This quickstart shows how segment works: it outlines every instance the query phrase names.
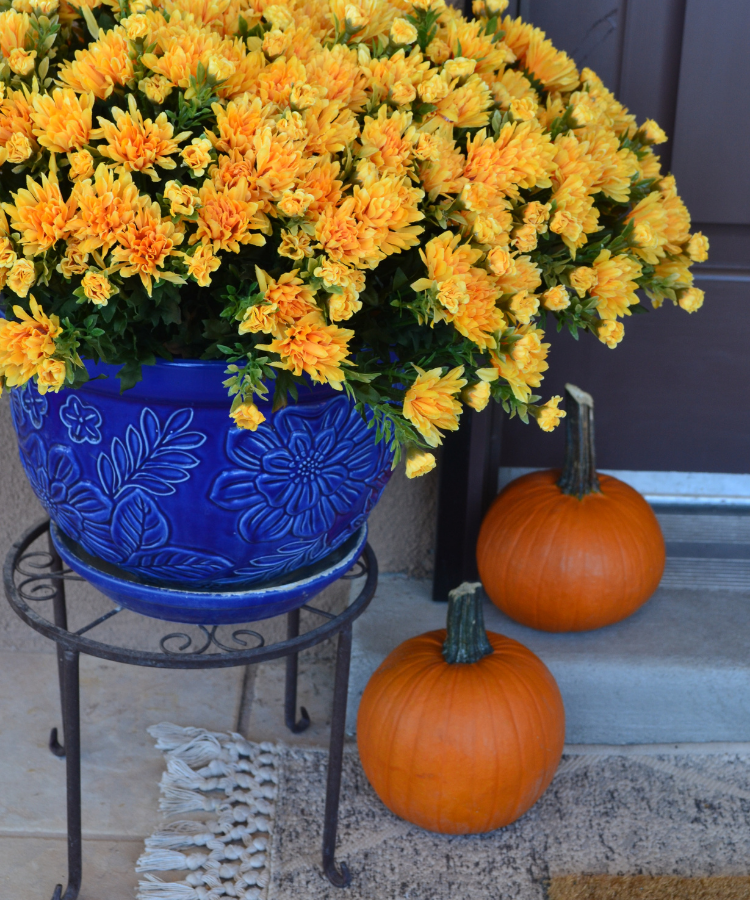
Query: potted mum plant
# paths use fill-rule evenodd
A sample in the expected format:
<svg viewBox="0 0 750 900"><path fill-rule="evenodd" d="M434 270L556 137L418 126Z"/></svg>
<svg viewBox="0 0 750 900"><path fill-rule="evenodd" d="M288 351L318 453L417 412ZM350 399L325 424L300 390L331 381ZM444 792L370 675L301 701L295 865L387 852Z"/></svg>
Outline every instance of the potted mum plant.
<svg viewBox="0 0 750 900"><path fill-rule="evenodd" d="M704 298L692 284L690 264L706 258L706 239L690 232L690 217L652 147L666 137L652 120L639 126L590 69L581 70L531 25L502 15L508 0L477 0L472 21L439 0L292 0L276 3L188 0L15 0L0 13L0 181L3 213L0 219L0 388L9 389L21 455L29 480L61 533L92 557L146 582L222 588L268 582L326 558L358 533L402 454L409 478L431 470L443 432L456 429L464 406L481 409L491 398L550 431L565 413L535 393L547 368L546 327L585 330L615 348L641 287L657 307L666 297L692 313Z"/></svg>

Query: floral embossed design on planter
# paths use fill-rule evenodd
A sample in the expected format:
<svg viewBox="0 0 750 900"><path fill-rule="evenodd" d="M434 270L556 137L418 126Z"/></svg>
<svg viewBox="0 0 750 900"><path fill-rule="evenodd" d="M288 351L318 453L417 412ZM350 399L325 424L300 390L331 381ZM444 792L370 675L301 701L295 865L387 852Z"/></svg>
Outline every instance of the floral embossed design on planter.
<svg viewBox="0 0 750 900"><path fill-rule="evenodd" d="M102 417L99 411L94 407L83 403L77 395L72 394L60 410L60 419L66 427L70 438L75 443L83 443L87 442L93 445L98 445L102 438L100 427L102 423Z"/></svg>
<svg viewBox="0 0 750 900"><path fill-rule="evenodd" d="M11 412L17 429L21 428L28 423L36 430L41 429L49 408L49 402L47 397L39 394L34 385L27 384L10 391Z"/></svg>
<svg viewBox="0 0 750 900"><path fill-rule="evenodd" d="M272 427L265 423L253 433L231 428L226 437L226 454L237 467L221 473L212 484L210 498L221 507L239 512L238 531L248 543L279 540L289 536L299 538L302 542L288 542L285 551L297 566L303 547L319 543L320 535L330 531L339 516L350 514L363 504L363 491L382 467L388 449L380 443L380 452L374 452L367 425L343 396L327 404L322 413L298 407L289 407L275 414Z"/></svg>

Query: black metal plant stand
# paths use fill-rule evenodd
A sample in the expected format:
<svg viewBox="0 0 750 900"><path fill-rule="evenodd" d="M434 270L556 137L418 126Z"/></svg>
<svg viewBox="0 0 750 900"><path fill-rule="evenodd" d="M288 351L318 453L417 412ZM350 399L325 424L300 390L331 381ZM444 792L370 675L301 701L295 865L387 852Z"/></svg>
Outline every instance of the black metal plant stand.
<svg viewBox="0 0 750 900"><path fill-rule="evenodd" d="M171 632L159 640L160 652L144 651L101 642L83 636L122 611L119 606L72 632L68 628L65 582L85 580L64 567L49 537L49 520L28 530L9 552L4 565L5 594L12 608L29 626L56 642L63 724L62 745L56 728L51 729L50 752L66 760L68 853L68 883L64 893L58 884L51 900L77 900L82 880L82 852L79 657L81 653L127 664L160 668L199 669L245 666L286 656L285 723L294 734L306 730L311 720L303 707L297 720L297 673L299 652L338 635L321 861L327 878L337 887L348 887L352 877L345 863L336 863L335 854L353 624L371 602L377 583L377 560L370 546L366 546L355 566L343 579L367 578L357 598L338 616L306 604L301 608L325 620L317 627L300 635L300 609L287 613L287 640L266 646L262 635L248 629L235 629L227 639L222 638L218 629L232 626L185 626L199 629L202 638L197 648L188 632ZM30 606L43 602L52 603L52 619L46 618ZM32 549L33 543L47 534L48 551Z"/></svg>

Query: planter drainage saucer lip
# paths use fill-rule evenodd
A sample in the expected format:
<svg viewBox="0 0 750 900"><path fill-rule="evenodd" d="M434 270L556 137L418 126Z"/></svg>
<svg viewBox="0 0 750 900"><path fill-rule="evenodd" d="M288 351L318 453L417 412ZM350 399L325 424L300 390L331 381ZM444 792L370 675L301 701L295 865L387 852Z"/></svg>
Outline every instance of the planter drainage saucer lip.
<svg viewBox="0 0 750 900"><path fill-rule="evenodd" d="M183 623L209 625L242 623L273 617L298 608L350 570L364 549L367 539L367 526L366 522L339 547L318 563L297 570L284 577L260 584L230 585L214 588L198 589L190 585L167 585L156 582L149 583L129 572L90 554L52 523L51 536L58 553L65 564L121 607L152 618Z"/></svg>

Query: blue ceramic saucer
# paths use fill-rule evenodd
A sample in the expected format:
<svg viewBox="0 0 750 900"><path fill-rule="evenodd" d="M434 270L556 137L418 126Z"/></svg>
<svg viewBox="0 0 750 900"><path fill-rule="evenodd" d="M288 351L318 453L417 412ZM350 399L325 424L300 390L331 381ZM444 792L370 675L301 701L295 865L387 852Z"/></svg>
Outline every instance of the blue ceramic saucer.
<svg viewBox="0 0 750 900"><path fill-rule="evenodd" d="M318 563L298 570L276 580L245 587L234 585L225 589L198 590L191 586L165 586L140 578L90 554L64 534L52 522L51 533L54 544L64 563L120 606L149 617L176 622L207 625L243 623L273 617L300 607L347 572L354 564L364 548L367 538L366 523L342 545Z"/></svg>

